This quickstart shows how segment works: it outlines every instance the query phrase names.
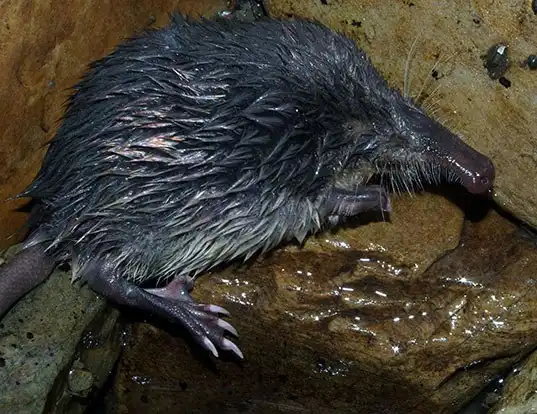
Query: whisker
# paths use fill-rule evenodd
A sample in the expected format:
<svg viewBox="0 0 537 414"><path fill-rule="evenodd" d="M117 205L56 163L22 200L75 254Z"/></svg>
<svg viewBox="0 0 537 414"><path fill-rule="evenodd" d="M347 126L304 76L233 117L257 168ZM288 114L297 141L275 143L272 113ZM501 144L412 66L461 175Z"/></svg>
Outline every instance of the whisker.
<svg viewBox="0 0 537 414"><path fill-rule="evenodd" d="M390 164L386 162L373 164L377 172L374 176L378 177L381 186L385 188L390 192L399 195L406 193L413 197L415 192L420 192L425 190L425 184L439 185L443 182L455 184L462 184L462 179L452 171L434 163L414 160L404 164Z"/></svg>
<svg viewBox="0 0 537 414"><path fill-rule="evenodd" d="M431 109L431 108L435 107L435 110L438 110L439 106L439 104L442 100L444 98L440 97L435 100L427 104L426 107L427 109ZM426 110L425 108L424 110Z"/></svg>
<svg viewBox="0 0 537 414"><path fill-rule="evenodd" d="M426 102L435 96L435 95L439 90L441 86L439 83L428 96L422 101L421 106L423 108L427 107L427 106Z"/></svg>
<svg viewBox="0 0 537 414"><path fill-rule="evenodd" d="M422 86L417 95L413 98L417 105L420 105L419 100L426 87L428 86L430 81L433 78L430 75L436 68L441 60L437 60L429 71L425 81L424 81Z"/></svg>
<svg viewBox="0 0 537 414"><path fill-rule="evenodd" d="M421 95L429 84L430 80L433 79L431 75L436 68L441 64L444 64L450 61L457 53L458 52L454 52L454 53L448 56L443 62L441 58L438 58L429 71L425 80L418 94L415 96L414 101L415 101L418 106L419 104L419 99Z"/></svg>
<svg viewBox="0 0 537 414"><path fill-rule="evenodd" d="M428 113L428 115L429 117L434 118L436 119L436 115L437 115L440 109L440 107L436 107L436 108Z"/></svg>
<svg viewBox="0 0 537 414"><path fill-rule="evenodd" d="M409 51L405 64L404 80L403 91L403 96L408 99L408 92L410 84L410 62L412 58L413 53L418 40L421 36L421 31L416 37L413 42Z"/></svg>

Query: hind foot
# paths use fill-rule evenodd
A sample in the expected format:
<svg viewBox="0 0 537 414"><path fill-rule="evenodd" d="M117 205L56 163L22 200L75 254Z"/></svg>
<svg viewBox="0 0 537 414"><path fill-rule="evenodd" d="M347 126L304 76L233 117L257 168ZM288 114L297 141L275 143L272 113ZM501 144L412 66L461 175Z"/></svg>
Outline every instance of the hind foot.
<svg viewBox="0 0 537 414"><path fill-rule="evenodd" d="M232 342L224 337L224 333L228 332L235 336L239 336L237 332L229 323L218 317L219 314L229 316L229 312L220 306L214 305L199 304L194 301L189 293L192 289L193 285L192 279L184 276L176 278L163 288L151 289L145 289L145 291L153 295L159 296L170 303L168 313L173 317L174 310L173 305L180 304L184 312L181 316L181 322L190 332L196 340L200 344L212 352L215 357L219 357L215 344L222 349L229 350L233 352L242 359L243 355L239 348Z"/></svg>
<svg viewBox="0 0 537 414"><path fill-rule="evenodd" d="M190 333L195 341L208 350L216 357L218 357L217 348L231 351L242 359L243 355L239 348L223 335L227 332L237 336L236 330L227 322L219 318L219 314L230 315L225 309L215 305L198 304L192 298L189 293L193 286L192 280L187 277L177 277L165 287L156 289L143 289L134 284L116 276L109 270L107 264L87 270L85 279L93 290L119 304L130 306L157 314L170 320L182 324Z"/></svg>

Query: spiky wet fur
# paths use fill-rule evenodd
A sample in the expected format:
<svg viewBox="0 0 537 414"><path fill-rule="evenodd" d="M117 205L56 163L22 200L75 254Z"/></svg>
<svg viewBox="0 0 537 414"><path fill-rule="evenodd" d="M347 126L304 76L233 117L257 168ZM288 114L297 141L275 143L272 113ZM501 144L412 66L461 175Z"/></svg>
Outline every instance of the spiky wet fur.
<svg viewBox="0 0 537 414"><path fill-rule="evenodd" d="M82 276L92 260L112 262L118 275L140 283L152 278L167 279L180 274L195 275L227 261L265 251L290 238L302 239L309 233L319 230L330 214L324 203L336 186L353 188L366 183L376 172L387 172L391 165L398 165L394 188L401 188L423 179L434 180L441 174L421 157L422 147L393 142L393 135L400 125L397 110L413 104L389 88L359 48L350 40L316 24L300 21L266 21L253 24L233 22L192 22L175 15L169 28L150 32L120 45L114 53L92 65L87 76L79 83L66 111L65 119L51 145L37 179L22 196L31 196L39 203L42 217L34 226L26 245L44 242L57 260L72 259L75 277Z"/></svg>

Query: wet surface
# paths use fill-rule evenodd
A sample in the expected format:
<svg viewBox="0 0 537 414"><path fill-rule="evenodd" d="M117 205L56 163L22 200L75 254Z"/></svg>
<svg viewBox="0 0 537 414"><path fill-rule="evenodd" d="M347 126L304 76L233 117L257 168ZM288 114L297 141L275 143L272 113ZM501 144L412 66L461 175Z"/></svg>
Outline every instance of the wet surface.
<svg viewBox="0 0 537 414"><path fill-rule="evenodd" d="M487 52L484 58L484 65L488 73L490 78L494 80L498 79L504 75L507 71L509 67L510 63L508 56L508 46L503 44L498 44L490 47Z"/></svg>
<svg viewBox="0 0 537 414"><path fill-rule="evenodd" d="M81 288L79 284L72 284L69 272L56 270L47 281L31 292L0 320L0 413L36 413L47 412L46 407L52 408L58 405L83 407L84 403L77 402L73 403L68 393L62 397L64 385L68 380L69 367L78 357L79 361L85 360L86 371L93 376L88 391L88 396L98 384L103 382L118 356L119 347L111 347L116 351L111 351L106 346L98 347L90 355L78 347L86 329L93 321L96 327L107 325L94 320L105 314L106 303L87 288ZM111 328L101 336L107 339ZM112 316L109 326L115 326L115 321Z"/></svg>
<svg viewBox="0 0 537 414"><path fill-rule="evenodd" d="M194 295L205 301L222 305L232 311L232 321L241 336L238 341L247 359L240 365L231 358L215 362L196 348L191 348L178 331L161 325L162 330L146 324L137 324L119 365L114 391L117 412L148 412L158 406L164 412L174 406L189 412L308 412L345 412L452 413L464 405L491 381L511 367L537 344L537 309L535 301L537 290L533 270L537 265L535 243L515 225L496 212L490 212L482 222L466 221L460 244L453 250L446 248L431 267L408 266L405 244L387 249L381 230L368 236L370 249L360 249L359 235L370 227L356 229L308 242L303 249L288 246L248 266L233 267L200 280ZM396 234L402 224L378 223L379 228L391 226ZM403 198L395 203L394 211L406 211ZM331 246L318 251L319 242Z"/></svg>
<svg viewBox="0 0 537 414"><path fill-rule="evenodd" d="M533 413L537 412L537 395L536 391L537 387L537 353L534 351L531 355L519 364L509 370L508 375L502 379L503 386L501 392L498 396L498 402L493 407L489 414L520 414Z"/></svg>

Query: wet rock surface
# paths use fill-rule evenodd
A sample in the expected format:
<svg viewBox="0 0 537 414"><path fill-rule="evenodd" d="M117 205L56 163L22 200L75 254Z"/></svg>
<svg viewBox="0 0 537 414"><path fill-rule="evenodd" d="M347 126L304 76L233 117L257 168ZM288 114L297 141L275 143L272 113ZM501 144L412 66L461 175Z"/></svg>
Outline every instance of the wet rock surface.
<svg viewBox="0 0 537 414"><path fill-rule="evenodd" d="M405 65L412 43L416 41L410 68L410 94L430 112L454 131L461 133L465 141L491 158L496 166L495 202L532 226L537 226L537 187L534 179L537 175L537 116L537 77L535 72L521 68L519 64L531 53L535 53L537 17L531 10L529 1L515 0L501 2L456 0L445 2L418 2L406 1L390 2L374 0L357 2L353 0L324 1L312 0L267 0L264 5L272 16L286 18L298 17L313 18L349 35L367 52L375 65L392 85L402 90ZM489 77L482 58L490 47L498 43L506 43L512 64L505 74L502 83Z"/></svg>
<svg viewBox="0 0 537 414"><path fill-rule="evenodd" d="M496 404L491 408L490 414L524 414L537 412L537 354L534 350L532 354L510 371L506 378L502 381L504 384L501 391L501 396Z"/></svg>
<svg viewBox="0 0 537 414"><path fill-rule="evenodd" d="M401 198L394 203L394 211L402 215L391 223L380 223L310 240L302 249L291 246L276 251L269 257L255 261L251 266L234 267L200 279L194 295L202 300L223 305L232 312L232 321L241 336L238 341L247 359L241 365L232 360L212 361L195 347L189 347L178 329L137 324L119 365L114 391L115 404L112 412L150 412L157 407L164 412L174 407L189 412L224 412L453 413L464 405L493 379L504 373L537 345L536 283L533 269L537 266L536 242L494 210L479 222L466 221L459 246L438 243L450 237L436 233L450 228L454 235L460 230L460 221L449 226L438 220L455 215L438 211L437 221L416 214L415 204L427 200ZM416 235L414 242L437 247L436 261L431 267L410 264L420 263L416 256L406 254L407 243L389 245L393 237L428 219L432 221L428 231ZM426 195L448 210L455 207L438 196Z"/></svg>
<svg viewBox="0 0 537 414"><path fill-rule="evenodd" d="M121 349L122 325L118 323L119 312L106 306L105 301L97 296L86 286L71 283L71 276L69 271L56 270L47 281L30 293L12 308L8 314L0 320L0 412L16 414L49 413L84 413L108 378L118 358Z"/></svg>
<svg viewBox="0 0 537 414"><path fill-rule="evenodd" d="M48 396L61 372L68 367L72 359L77 345L85 329L92 320L104 310L105 302L90 291L87 287L82 289L77 285L71 283L69 273L61 270L54 272L46 282L31 292L0 320L0 412L11 413L42 413Z"/></svg>
<svg viewBox="0 0 537 414"><path fill-rule="evenodd" d="M72 362L68 369L63 370L55 381L54 387L48 397L45 412L50 413L67 413L72 414L81 413L87 413L90 407L94 407L114 368L121 351L124 337L124 326L120 320L119 310L108 307L94 318L84 330L82 337L76 348Z"/></svg>

